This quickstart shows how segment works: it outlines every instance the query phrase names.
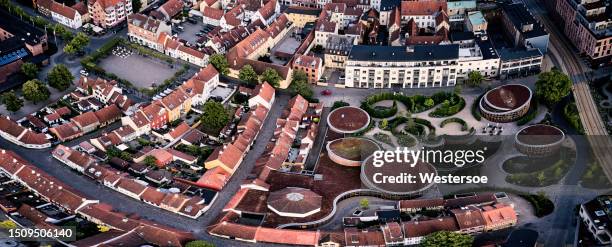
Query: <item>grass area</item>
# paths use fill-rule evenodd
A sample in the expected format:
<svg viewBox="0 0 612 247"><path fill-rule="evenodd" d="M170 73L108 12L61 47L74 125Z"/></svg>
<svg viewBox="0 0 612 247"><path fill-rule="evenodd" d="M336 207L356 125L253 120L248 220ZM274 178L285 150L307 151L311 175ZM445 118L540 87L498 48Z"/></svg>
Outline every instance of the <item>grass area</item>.
<svg viewBox="0 0 612 247"><path fill-rule="evenodd" d="M366 158L370 155L375 151L378 150L378 146L370 140L362 138L347 138L334 141L330 144L330 149L337 155L341 157L346 159L360 161Z"/></svg>
<svg viewBox="0 0 612 247"><path fill-rule="evenodd" d="M390 135L383 133L377 133L373 135L374 139L378 141L392 146L394 145L393 143Z"/></svg>
<svg viewBox="0 0 612 247"><path fill-rule="evenodd" d="M530 172L509 174L506 178L506 181L513 184L530 187L541 187L555 184L565 176L571 165L573 165L575 160L575 151L568 148L563 148L560 152L553 164L543 169Z"/></svg>
<svg viewBox="0 0 612 247"><path fill-rule="evenodd" d="M603 171L600 165L596 162L590 162L585 172L582 176L581 182L581 186L592 189L604 189L611 188L612 185Z"/></svg>
<svg viewBox="0 0 612 247"><path fill-rule="evenodd" d="M550 214L553 212L555 207L553 202L544 194L543 193L539 193L537 194L522 194L518 195L525 199L534 207L535 215L535 216L540 218Z"/></svg>
<svg viewBox="0 0 612 247"><path fill-rule="evenodd" d="M375 94L369 96L362 102L361 107L373 117L376 118L386 118L394 116L397 112L397 102L403 103L407 110L413 113L417 113L429 110L438 105L442 105L432 112L433 115L442 117L452 115L461 110L465 105L465 100L460 96L456 94L448 92L439 92L431 96L418 95L408 96L400 93L386 92ZM393 100L394 102L393 106L384 108L374 106L375 103L380 102L385 100Z"/></svg>

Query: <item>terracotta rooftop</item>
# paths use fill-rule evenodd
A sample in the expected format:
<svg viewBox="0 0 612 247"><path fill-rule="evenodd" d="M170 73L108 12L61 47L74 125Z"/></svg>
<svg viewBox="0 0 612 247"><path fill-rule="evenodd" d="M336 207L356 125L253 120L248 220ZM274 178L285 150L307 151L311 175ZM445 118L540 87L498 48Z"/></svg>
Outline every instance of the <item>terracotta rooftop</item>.
<svg viewBox="0 0 612 247"><path fill-rule="evenodd" d="M338 108L331 112L328 117L328 122L332 127L341 131L348 132L352 132L357 131L366 127L369 124L370 118L366 111L356 107L347 106Z"/></svg>
<svg viewBox="0 0 612 247"><path fill-rule="evenodd" d="M289 187L277 191L271 192L268 198L268 206L272 209L278 212L291 214L306 215L312 214L312 212L320 210L321 206L321 196L308 189L293 187Z"/></svg>
<svg viewBox="0 0 612 247"><path fill-rule="evenodd" d="M459 228L454 217L444 217L435 219L422 221L410 221L402 223L402 227L404 231L405 237L409 238L414 237L419 237L426 236L432 233L440 231L458 231Z"/></svg>
<svg viewBox="0 0 612 247"><path fill-rule="evenodd" d="M454 215L458 225L460 229L467 229L484 226L485 222L481 210L474 206L470 206L462 209L455 209L451 210L452 214Z"/></svg>
<svg viewBox="0 0 612 247"><path fill-rule="evenodd" d="M401 12L402 16L409 16L428 15L432 15L441 10L447 13L447 4L446 0L423 0L415 1L405 0L401 2Z"/></svg>

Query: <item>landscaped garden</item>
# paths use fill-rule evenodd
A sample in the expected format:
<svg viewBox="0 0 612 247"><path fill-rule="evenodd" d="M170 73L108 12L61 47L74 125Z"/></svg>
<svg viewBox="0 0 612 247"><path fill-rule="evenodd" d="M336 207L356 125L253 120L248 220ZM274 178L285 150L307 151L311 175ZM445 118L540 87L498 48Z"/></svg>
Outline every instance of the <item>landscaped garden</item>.
<svg viewBox="0 0 612 247"><path fill-rule="evenodd" d="M576 153L574 149L567 147L561 147L558 153L545 157L541 158L522 156L512 158L505 161L502 167L509 174L506 178L506 181L513 184L530 187L542 187L552 185L558 183L565 175L568 171L570 167L574 162L576 157Z"/></svg>

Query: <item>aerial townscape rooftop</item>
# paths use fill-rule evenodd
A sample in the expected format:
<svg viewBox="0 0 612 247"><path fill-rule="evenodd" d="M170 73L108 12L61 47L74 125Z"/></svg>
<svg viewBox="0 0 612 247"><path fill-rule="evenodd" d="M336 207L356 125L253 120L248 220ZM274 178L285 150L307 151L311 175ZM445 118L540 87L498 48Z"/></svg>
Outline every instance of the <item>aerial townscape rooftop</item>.
<svg viewBox="0 0 612 247"><path fill-rule="evenodd" d="M609 246L612 242L612 81L612 5L609 0L484 1L468 0L92 0L86 1L38 0L34 1L0 1L0 201L2 246L389 246L503 246Z"/></svg>

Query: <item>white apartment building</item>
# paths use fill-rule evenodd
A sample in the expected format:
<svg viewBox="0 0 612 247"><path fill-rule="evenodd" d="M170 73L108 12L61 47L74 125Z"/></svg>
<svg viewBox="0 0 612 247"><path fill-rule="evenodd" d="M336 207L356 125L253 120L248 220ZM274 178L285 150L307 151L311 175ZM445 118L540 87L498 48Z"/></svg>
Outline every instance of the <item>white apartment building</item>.
<svg viewBox="0 0 612 247"><path fill-rule="evenodd" d="M372 88L388 88L392 87L415 88L438 87L455 86L459 67L459 45L420 45L412 47L392 46L353 46L346 61L345 78L345 87Z"/></svg>
<svg viewBox="0 0 612 247"><path fill-rule="evenodd" d="M482 76L489 78L497 77L500 66L500 60L495 49L487 42L480 42L474 46L459 49L459 58L457 76L460 81L468 78L468 74L472 71L479 71Z"/></svg>

